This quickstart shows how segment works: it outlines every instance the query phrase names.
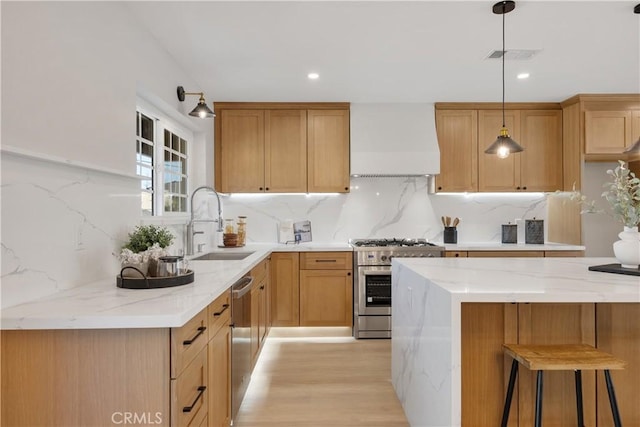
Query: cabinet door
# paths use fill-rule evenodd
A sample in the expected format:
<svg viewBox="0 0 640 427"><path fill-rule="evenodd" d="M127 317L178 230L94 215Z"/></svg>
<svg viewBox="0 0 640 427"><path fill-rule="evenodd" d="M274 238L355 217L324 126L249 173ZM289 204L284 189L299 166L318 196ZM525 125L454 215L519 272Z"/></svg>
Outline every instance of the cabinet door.
<svg viewBox="0 0 640 427"><path fill-rule="evenodd" d="M522 190L542 192L561 190L563 183L563 162L562 157L563 153L562 142L562 110L524 110L520 112L521 118L521 128L520 132L522 145L525 149L520 155L520 185Z"/></svg>
<svg viewBox="0 0 640 427"><path fill-rule="evenodd" d="M595 304L580 304L543 303L539 304L518 304L519 344L576 344L581 343L595 346ZM566 371L545 371L544 378L543 425L556 426L569 426L577 424L574 373ZM520 426L534 426L535 373L521 367L519 371L518 398ZM595 426L595 371L582 371L585 426Z"/></svg>
<svg viewBox="0 0 640 427"><path fill-rule="evenodd" d="M353 310L352 296L353 292L353 284L351 270L300 270L300 326L352 326Z"/></svg>
<svg viewBox="0 0 640 427"><path fill-rule="evenodd" d="M308 120L308 179L307 183L309 192L348 192L350 181L349 110L308 110L307 114Z"/></svg>
<svg viewBox="0 0 640 427"><path fill-rule="evenodd" d="M265 192L302 193L307 192L307 110L267 110L265 124Z"/></svg>
<svg viewBox="0 0 640 427"><path fill-rule="evenodd" d="M254 366L258 356L260 347L260 326L261 298L262 290L259 288L263 285L261 283L254 284L251 293L251 316L250 339L251 365L252 367Z"/></svg>
<svg viewBox="0 0 640 427"><path fill-rule="evenodd" d="M498 303L463 303L461 311L461 343L462 365L461 369L462 381L462 427L494 427L500 424L508 382L511 363L511 359L504 355L502 343L517 343L517 305ZM518 426L517 393L512 404L508 426Z"/></svg>
<svg viewBox="0 0 640 427"><path fill-rule="evenodd" d="M521 153L515 153L504 159L499 158L495 155L490 155L483 153L496 139L502 127L502 110L479 110L478 115L478 189L482 192L491 192L516 191L520 190L520 169ZM505 114L505 123L513 139L521 145L520 126L520 111L507 110Z"/></svg>
<svg viewBox="0 0 640 427"><path fill-rule="evenodd" d="M640 395L640 304L609 303L605 304L600 303L596 305L597 333L597 347L626 361L628 366L623 370L612 370L611 375L622 420L624 425L635 426L640 426L640 406L637 399ZM597 401L598 427L606 427L613 426L613 422L603 374L599 372L597 376Z"/></svg>
<svg viewBox="0 0 640 427"><path fill-rule="evenodd" d="M220 119L221 133L220 149L221 161L220 188L222 192L264 192L264 110L222 110Z"/></svg>
<svg viewBox="0 0 640 427"><path fill-rule="evenodd" d="M299 315L299 254L296 252L278 252L271 255L271 313L273 326L299 326L300 322Z"/></svg>
<svg viewBox="0 0 640 427"><path fill-rule="evenodd" d="M208 355L207 346L200 351L200 353L189 364L177 378L171 380L171 425L179 427L199 427L203 419L207 417L208 409L208 363L207 359Z"/></svg>
<svg viewBox="0 0 640 427"><path fill-rule="evenodd" d="M614 154L621 153L631 142L632 137L631 116L631 110L624 111L585 111L585 154Z"/></svg>
<svg viewBox="0 0 640 427"><path fill-rule="evenodd" d="M440 154L440 174L436 176L436 189L440 192L456 192L467 191L474 192L478 190L478 171L477 167L478 143L477 110L436 110L436 124Z"/></svg>
<svg viewBox="0 0 640 427"><path fill-rule="evenodd" d="M209 364L208 368L209 376L209 400L208 423L209 427L229 427L231 415L231 366L230 362L231 352L231 330L228 323L218 330L209 343L208 348L209 356L208 360Z"/></svg>

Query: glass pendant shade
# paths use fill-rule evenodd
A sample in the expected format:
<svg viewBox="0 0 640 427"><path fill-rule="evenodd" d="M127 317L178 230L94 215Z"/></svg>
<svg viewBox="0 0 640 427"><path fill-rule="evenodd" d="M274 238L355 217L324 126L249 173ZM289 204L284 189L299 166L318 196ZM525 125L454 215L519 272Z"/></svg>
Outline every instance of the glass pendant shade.
<svg viewBox="0 0 640 427"><path fill-rule="evenodd" d="M506 127L502 127L499 135L496 140L484 151L487 154L494 154L503 159L508 157L512 153L522 152L523 148L516 142L511 138Z"/></svg>
<svg viewBox="0 0 640 427"><path fill-rule="evenodd" d="M627 148L625 149L623 153L627 154L631 154L640 153L640 138L638 138L638 140L633 144Z"/></svg>

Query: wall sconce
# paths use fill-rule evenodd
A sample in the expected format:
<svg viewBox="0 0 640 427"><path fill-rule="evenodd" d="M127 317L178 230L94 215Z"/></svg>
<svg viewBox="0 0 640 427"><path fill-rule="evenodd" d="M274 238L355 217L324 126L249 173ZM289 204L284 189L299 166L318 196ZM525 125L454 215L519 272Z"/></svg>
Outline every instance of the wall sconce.
<svg viewBox="0 0 640 427"><path fill-rule="evenodd" d="M215 113L207 106L202 92L196 92L194 93L186 92L182 86L177 86L177 94L179 101L183 102L185 99L185 95L199 95L200 97L199 101L197 105L188 115L201 118L211 118L215 117Z"/></svg>

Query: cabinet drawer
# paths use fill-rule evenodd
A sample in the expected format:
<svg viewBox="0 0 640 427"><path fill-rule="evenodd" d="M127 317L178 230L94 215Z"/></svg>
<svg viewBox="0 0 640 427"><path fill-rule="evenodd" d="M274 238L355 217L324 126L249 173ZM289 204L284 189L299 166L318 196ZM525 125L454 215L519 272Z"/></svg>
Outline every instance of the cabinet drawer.
<svg viewBox="0 0 640 427"><path fill-rule="evenodd" d="M266 277L268 260L266 259L262 261L256 266L251 270L251 276L253 277L254 283L259 283Z"/></svg>
<svg viewBox="0 0 640 427"><path fill-rule="evenodd" d="M300 255L300 270L352 270L352 252L302 252Z"/></svg>
<svg viewBox="0 0 640 427"><path fill-rule="evenodd" d="M198 427L202 424L202 420L207 417L207 409L208 395L207 391L208 381L207 348L205 346L177 378L171 381L171 425L183 427L189 426Z"/></svg>
<svg viewBox="0 0 640 427"><path fill-rule="evenodd" d="M208 306L209 311L208 316L209 321L208 324L208 335L209 339L212 339L221 327L228 325L230 321L231 304L230 299L230 290L227 290Z"/></svg>
<svg viewBox="0 0 640 427"><path fill-rule="evenodd" d="M207 309L205 308L180 328L171 328L171 379L176 378L180 373L196 356L206 344L209 336L207 330L208 328Z"/></svg>
<svg viewBox="0 0 640 427"><path fill-rule="evenodd" d="M444 257L467 257L468 255L467 251L447 251L444 253Z"/></svg>

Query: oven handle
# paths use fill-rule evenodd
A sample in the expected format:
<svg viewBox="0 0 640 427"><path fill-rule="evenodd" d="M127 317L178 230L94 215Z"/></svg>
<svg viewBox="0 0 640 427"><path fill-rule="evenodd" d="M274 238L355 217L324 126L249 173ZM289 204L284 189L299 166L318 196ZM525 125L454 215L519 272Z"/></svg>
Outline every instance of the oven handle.
<svg viewBox="0 0 640 427"><path fill-rule="evenodd" d="M391 269L387 270L364 270L360 272L365 276L370 275L391 275Z"/></svg>

